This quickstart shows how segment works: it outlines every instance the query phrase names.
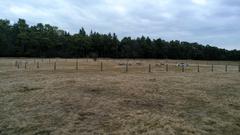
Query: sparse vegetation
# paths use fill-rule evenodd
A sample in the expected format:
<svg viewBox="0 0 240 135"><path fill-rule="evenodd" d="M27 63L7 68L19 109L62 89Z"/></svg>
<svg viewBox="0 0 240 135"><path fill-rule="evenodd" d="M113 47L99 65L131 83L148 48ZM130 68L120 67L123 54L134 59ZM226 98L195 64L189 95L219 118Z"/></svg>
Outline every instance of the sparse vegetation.
<svg viewBox="0 0 240 135"><path fill-rule="evenodd" d="M66 134L122 134L131 135L135 134L163 135L224 135L228 134L235 135L240 135L240 80L237 62L217 61L202 61L158 60L131 60L127 61L133 66L129 66L129 72L125 73L125 67L118 64L127 62L125 60L100 59L97 61L82 59L78 59L79 65L78 70L75 69L76 59L70 59L66 60L62 59L51 60L45 59L9 59L5 58L0 60L0 134L13 134L36 135L49 134L53 135ZM177 68L176 63L189 63L190 67L183 73ZM23 62L19 69L16 66L15 62L27 61L29 66L25 70ZM53 62L57 61L57 70L53 72ZM104 70L100 73L100 62L104 62ZM152 73L148 73L148 64L152 63ZM169 64L169 72L165 72L165 63ZM200 64L200 73L197 72L196 64ZM225 65L228 64L229 71L225 73ZM214 72L211 72L211 64L214 64ZM38 61L40 65L40 69L35 68Z"/></svg>

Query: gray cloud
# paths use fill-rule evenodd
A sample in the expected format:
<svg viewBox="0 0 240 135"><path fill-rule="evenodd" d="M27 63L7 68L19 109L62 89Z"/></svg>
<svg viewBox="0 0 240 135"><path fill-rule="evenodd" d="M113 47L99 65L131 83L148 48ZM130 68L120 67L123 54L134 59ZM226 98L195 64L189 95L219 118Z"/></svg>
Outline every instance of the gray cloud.
<svg viewBox="0 0 240 135"><path fill-rule="evenodd" d="M204 44L209 44L228 49L240 49L240 42L238 36L240 33L240 27L238 22L240 21L240 4L239 0L153 0L149 1L143 0L92 0L43 0L39 1L33 0L2 0L0 3L0 10L1 8L0 18L9 19L15 23L19 17L27 20L27 22L33 25L39 22L52 24L57 26L72 33L76 33L80 27L84 26L89 32L91 29L102 33L115 32L120 38L124 36L131 36L135 37L145 35L154 38L160 37L167 40L171 40L175 39L192 42L198 42Z"/></svg>

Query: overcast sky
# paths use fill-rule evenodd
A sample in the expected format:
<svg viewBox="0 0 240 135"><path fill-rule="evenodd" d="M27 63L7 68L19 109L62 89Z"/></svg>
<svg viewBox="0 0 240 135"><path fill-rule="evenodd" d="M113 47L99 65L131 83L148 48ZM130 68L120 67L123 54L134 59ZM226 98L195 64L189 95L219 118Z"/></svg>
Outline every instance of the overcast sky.
<svg viewBox="0 0 240 135"><path fill-rule="evenodd" d="M208 44L227 49L240 49L240 0L0 0L0 19L8 19L12 22L16 22L20 18L26 19L27 23L33 25L40 22L54 25L71 33L75 33L78 32L80 27L84 27L88 33L91 30L103 33L115 32L119 38L126 36L130 36L135 37L144 35L152 38L156 38L160 37L166 40L177 40L201 43L205 45Z"/></svg>

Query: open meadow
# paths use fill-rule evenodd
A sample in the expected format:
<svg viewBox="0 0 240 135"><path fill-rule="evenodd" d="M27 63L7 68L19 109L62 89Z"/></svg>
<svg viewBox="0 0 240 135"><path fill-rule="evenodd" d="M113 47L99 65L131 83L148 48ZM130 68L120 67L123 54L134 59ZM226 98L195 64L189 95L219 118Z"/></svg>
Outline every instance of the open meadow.
<svg viewBox="0 0 240 135"><path fill-rule="evenodd" d="M33 59L21 58L17 59L9 58L0 58L0 135L10 135L14 134L25 135L93 135L158 135L240 135L240 77L239 66L240 62L224 61L209 61L177 60L115 59L98 59L95 61L92 59ZM184 63L183 67L178 65Z"/></svg>

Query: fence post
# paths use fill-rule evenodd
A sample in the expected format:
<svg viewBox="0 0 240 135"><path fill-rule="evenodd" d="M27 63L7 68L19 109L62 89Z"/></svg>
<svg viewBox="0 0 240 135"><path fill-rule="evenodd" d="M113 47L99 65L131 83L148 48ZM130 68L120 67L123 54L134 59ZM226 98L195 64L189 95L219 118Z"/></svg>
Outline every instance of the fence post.
<svg viewBox="0 0 240 135"><path fill-rule="evenodd" d="M213 73L214 69L214 65L212 64L211 72L212 71Z"/></svg>
<svg viewBox="0 0 240 135"><path fill-rule="evenodd" d="M103 63L101 61L101 73L103 70Z"/></svg>
<svg viewBox="0 0 240 135"><path fill-rule="evenodd" d="M198 63L198 72L200 72L200 67Z"/></svg>
<svg viewBox="0 0 240 135"><path fill-rule="evenodd" d="M151 73L151 64L149 64L149 73Z"/></svg>
<svg viewBox="0 0 240 135"><path fill-rule="evenodd" d="M76 61L76 70L78 70L78 58Z"/></svg>
<svg viewBox="0 0 240 135"><path fill-rule="evenodd" d="M25 62L25 69L27 69L27 62Z"/></svg>
<svg viewBox="0 0 240 135"><path fill-rule="evenodd" d="M37 69L39 69L39 62L37 62Z"/></svg>
<svg viewBox="0 0 240 135"><path fill-rule="evenodd" d="M168 72L168 64L166 64L166 72Z"/></svg>
<svg viewBox="0 0 240 135"><path fill-rule="evenodd" d="M56 62L54 62L54 72L56 69Z"/></svg>
<svg viewBox="0 0 240 135"><path fill-rule="evenodd" d="M240 64L238 67L238 71L240 72Z"/></svg>
<svg viewBox="0 0 240 135"><path fill-rule="evenodd" d="M184 66L183 64L182 66L182 72L184 72L185 71Z"/></svg>
<svg viewBox="0 0 240 135"><path fill-rule="evenodd" d="M225 72L229 71L228 70L228 65L225 65Z"/></svg>
<svg viewBox="0 0 240 135"><path fill-rule="evenodd" d="M19 69L20 68L20 64L18 62L17 64L17 68Z"/></svg>
<svg viewBox="0 0 240 135"><path fill-rule="evenodd" d="M128 62L127 62L125 70L125 72L128 72Z"/></svg>

